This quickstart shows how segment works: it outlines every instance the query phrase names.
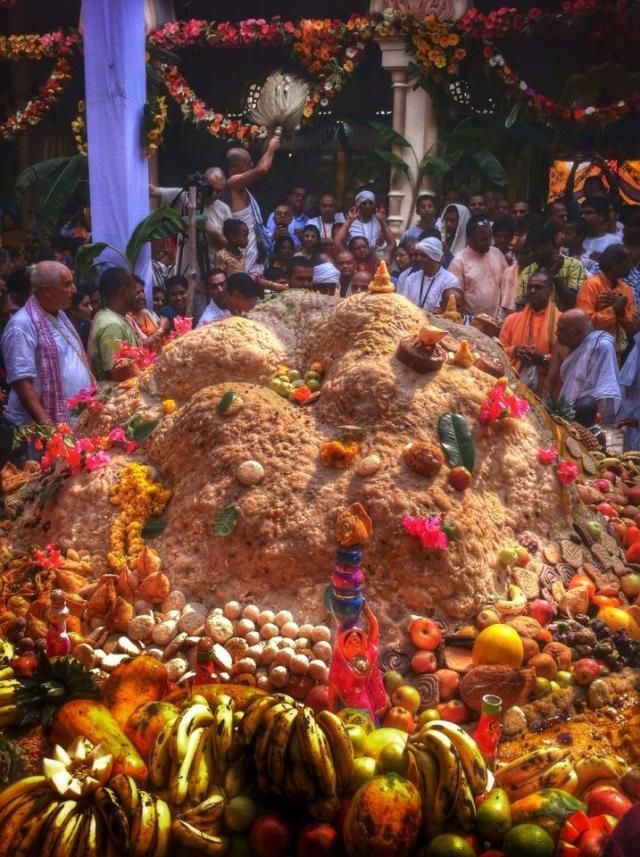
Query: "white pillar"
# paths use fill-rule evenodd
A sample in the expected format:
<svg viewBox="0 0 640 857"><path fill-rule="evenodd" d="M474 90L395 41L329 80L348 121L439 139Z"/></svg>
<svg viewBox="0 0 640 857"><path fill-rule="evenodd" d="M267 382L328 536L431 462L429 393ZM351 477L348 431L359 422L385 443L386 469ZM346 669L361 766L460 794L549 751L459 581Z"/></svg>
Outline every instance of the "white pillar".
<svg viewBox="0 0 640 857"><path fill-rule="evenodd" d="M88 151L92 236L94 241L106 241L122 252L134 228L149 212L149 181L148 164L143 154L142 123L146 92L145 37L144 0L83 0L84 51ZM149 300L153 296L149 245L139 254L136 272L145 280Z"/></svg>
<svg viewBox="0 0 640 857"><path fill-rule="evenodd" d="M438 128L431 97L423 88L414 89L409 80L408 68L412 58L406 51L405 39L398 37L376 39L380 47L382 56L382 67L390 73L393 93L393 128L409 142L415 154L415 158L409 149L395 146L392 150L409 164L412 182L417 182L417 167L428 150L434 150L438 140ZM408 177L403 175L394 180L392 171L389 194L389 224L396 234L401 233L414 220L412 187ZM420 181L420 190L432 189L431 181L427 178Z"/></svg>

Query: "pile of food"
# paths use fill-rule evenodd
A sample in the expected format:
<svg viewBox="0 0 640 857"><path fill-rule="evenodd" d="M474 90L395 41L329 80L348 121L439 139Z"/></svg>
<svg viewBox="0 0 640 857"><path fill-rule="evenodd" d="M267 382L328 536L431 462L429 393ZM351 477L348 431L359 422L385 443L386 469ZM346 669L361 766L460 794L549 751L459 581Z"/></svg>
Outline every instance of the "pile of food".
<svg viewBox="0 0 640 857"><path fill-rule="evenodd" d="M608 839L633 843L640 795L640 716L636 714L640 637L640 456L605 457L576 425L552 418L511 373L497 345L480 332L443 317L429 321L404 298L382 291L340 300L305 292L277 296L251 313L176 338L135 380L80 398L80 426L41 433L42 468L5 471L5 536L0 547L0 782L0 854L220 854L283 857L309 855L465 857L586 857L603 853ZM376 702L363 711L364 685L346 685L342 622L352 610L370 679L381 673Z"/></svg>

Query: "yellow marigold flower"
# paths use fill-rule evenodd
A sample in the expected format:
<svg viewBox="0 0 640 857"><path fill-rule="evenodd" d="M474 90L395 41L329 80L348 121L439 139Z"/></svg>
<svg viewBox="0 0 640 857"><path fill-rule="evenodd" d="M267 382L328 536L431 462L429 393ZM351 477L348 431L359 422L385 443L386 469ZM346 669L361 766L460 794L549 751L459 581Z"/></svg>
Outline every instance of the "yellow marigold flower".
<svg viewBox="0 0 640 857"><path fill-rule="evenodd" d="M333 440L322 444L320 456L322 463L326 466L330 466L342 469L349 467L358 451L359 447L357 443L353 442L344 443L337 440Z"/></svg>
<svg viewBox="0 0 640 857"><path fill-rule="evenodd" d="M177 403L172 399L167 399L162 401L162 410L164 414L169 414L174 413L177 409Z"/></svg>

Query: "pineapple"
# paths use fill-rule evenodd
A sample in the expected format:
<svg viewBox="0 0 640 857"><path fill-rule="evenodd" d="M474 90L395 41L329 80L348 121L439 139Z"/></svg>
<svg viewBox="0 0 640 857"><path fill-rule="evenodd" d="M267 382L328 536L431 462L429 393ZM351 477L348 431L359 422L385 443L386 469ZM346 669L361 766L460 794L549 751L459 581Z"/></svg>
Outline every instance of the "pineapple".
<svg viewBox="0 0 640 857"><path fill-rule="evenodd" d="M26 725L39 723L45 728L49 726L57 709L62 705L72 699L85 698L98 698L100 694L93 675L78 661L71 656L67 656L50 660L44 654L40 656L39 665L32 675L20 679L20 687L16 690L15 703L24 713L21 725Z"/></svg>
<svg viewBox="0 0 640 857"><path fill-rule="evenodd" d="M571 422L575 415L575 411L572 405L563 397L557 397L551 396L543 402L552 417L557 417L567 422Z"/></svg>
<svg viewBox="0 0 640 857"><path fill-rule="evenodd" d="M24 755L22 750L16 743L0 733L0 790L4 789L9 784L24 777L25 773Z"/></svg>
<svg viewBox="0 0 640 857"><path fill-rule="evenodd" d="M571 422L570 427L570 431L583 446L589 451L598 451L601 449L599 441L593 433L586 427L576 422Z"/></svg>

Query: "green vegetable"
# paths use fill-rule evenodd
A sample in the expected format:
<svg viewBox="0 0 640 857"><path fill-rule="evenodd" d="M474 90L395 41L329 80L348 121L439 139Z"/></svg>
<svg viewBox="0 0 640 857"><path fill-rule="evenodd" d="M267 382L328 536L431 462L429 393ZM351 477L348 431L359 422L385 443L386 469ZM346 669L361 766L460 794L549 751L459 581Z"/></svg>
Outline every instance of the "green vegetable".
<svg viewBox="0 0 640 857"><path fill-rule="evenodd" d="M217 410L219 414L222 414L228 410L232 403L236 395L235 391L229 390L223 394L217 406Z"/></svg>
<svg viewBox="0 0 640 857"><path fill-rule="evenodd" d="M238 522L239 518L238 512L234 506L226 506L218 514L213 525L213 534L218 537L225 537L231 534L234 530Z"/></svg>
<svg viewBox="0 0 640 857"><path fill-rule="evenodd" d="M141 533L142 539L151 539L161 534L167 526L167 522L165 519L158 517L154 517L149 519L142 529Z"/></svg>
<svg viewBox="0 0 640 857"><path fill-rule="evenodd" d="M453 413L445 413L440 416L438 423L438 431L439 439L450 467L465 466L469 472L473 472L475 461L475 445L465 418L459 414Z"/></svg>

